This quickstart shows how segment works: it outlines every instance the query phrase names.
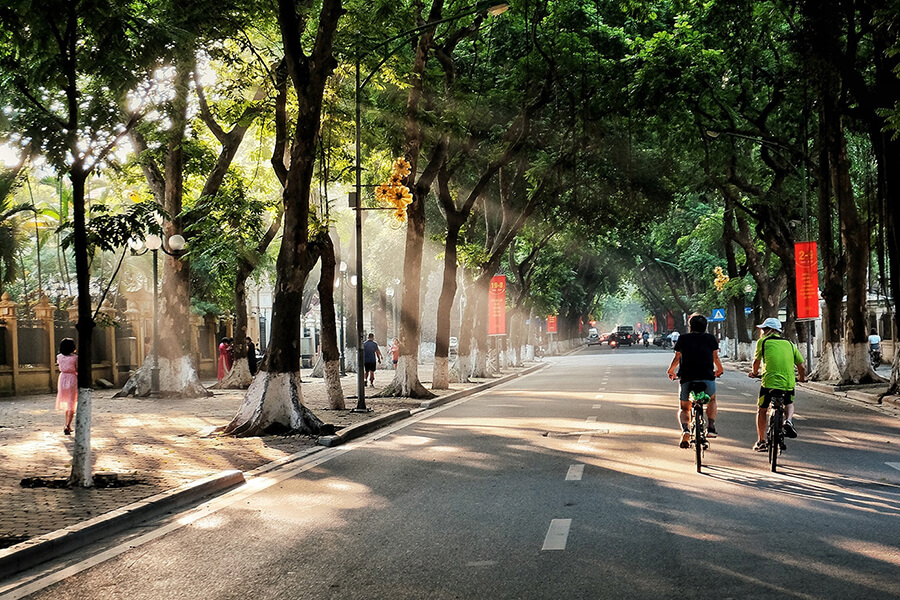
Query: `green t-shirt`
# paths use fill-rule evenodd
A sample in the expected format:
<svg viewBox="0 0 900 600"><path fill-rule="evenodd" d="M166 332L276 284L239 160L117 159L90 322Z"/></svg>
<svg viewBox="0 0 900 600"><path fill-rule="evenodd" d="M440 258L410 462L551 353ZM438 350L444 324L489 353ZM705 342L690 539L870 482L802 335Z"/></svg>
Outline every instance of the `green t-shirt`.
<svg viewBox="0 0 900 600"><path fill-rule="evenodd" d="M796 380L794 367L804 362L798 348L791 342L774 334L771 334L760 339L756 347L755 360L762 359L762 386L770 389L793 390L796 384ZM763 349L766 353L763 358Z"/></svg>

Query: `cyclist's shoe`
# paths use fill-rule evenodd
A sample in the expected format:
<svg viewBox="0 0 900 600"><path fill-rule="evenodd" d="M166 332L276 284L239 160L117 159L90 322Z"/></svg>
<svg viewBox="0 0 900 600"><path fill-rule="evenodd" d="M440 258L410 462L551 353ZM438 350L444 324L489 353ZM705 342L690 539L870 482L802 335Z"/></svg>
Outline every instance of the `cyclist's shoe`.
<svg viewBox="0 0 900 600"><path fill-rule="evenodd" d="M752 449L757 452L763 452L767 451L768 447L766 442L764 441L758 441L753 447Z"/></svg>
<svg viewBox="0 0 900 600"><path fill-rule="evenodd" d="M707 428L706 437L711 438L715 438L717 437L717 433L714 425L709 425Z"/></svg>
<svg viewBox="0 0 900 600"><path fill-rule="evenodd" d="M690 431L684 430L681 435L680 448L689 448L690 444Z"/></svg>
<svg viewBox="0 0 900 600"><path fill-rule="evenodd" d="M787 420L784 423L783 428L785 436L789 438L797 438L797 433L791 421Z"/></svg>

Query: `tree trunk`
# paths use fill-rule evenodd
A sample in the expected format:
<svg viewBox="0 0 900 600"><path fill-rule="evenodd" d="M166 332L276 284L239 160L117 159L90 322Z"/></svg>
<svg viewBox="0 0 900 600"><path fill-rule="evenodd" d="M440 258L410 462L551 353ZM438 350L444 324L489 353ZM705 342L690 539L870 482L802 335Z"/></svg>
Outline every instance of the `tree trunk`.
<svg viewBox="0 0 900 600"><path fill-rule="evenodd" d="M321 266L321 271L318 289L320 304L322 327L322 348L321 359L324 364L324 374L329 407L334 410L345 410L345 406L343 390L340 377L340 353L337 336L336 318L334 299L334 295L336 276L336 264L334 243L327 231L319 235Z"/></svg>
<svg viewBox="0 0 900 600"><path fill-rule="evenodd" d="M437 307L437 326L435 348L435 357L433 369L433 382L432 389L449 389L450 378L449 369L449 344L451 321L451 313L455 296L457 291L458 245L459 232L461 225L457 227L455 222L451 222L451 217L448 213L448 229L445 244L443 283Z"/></svg>
<svg viewBox="0 0 900 600"><path fill-rule="evenodd" d="M80 487L92 487L91 427L92 413L92 335L94 324L90 291L90 268L88 260L85 199L85 184L88 173L77 163L70 171L73 201L73 235L78 297L78 322L76 326L78 333L78 386L75 425L75 439L69 485Z"/></svg>
<svg viewBox="0 0 900 600"><path fill-rule="evenodd" d="M242 261L236 276L235 287L235 303L234 312L235 316L234 329L234 362L231 371L227 373L223 379L210 387L216 389L247 389L252 381L247 354L248 349L246 341L248 330L248 323L246 289L246 282L252 271L252 265L247 261Z"/></svg>

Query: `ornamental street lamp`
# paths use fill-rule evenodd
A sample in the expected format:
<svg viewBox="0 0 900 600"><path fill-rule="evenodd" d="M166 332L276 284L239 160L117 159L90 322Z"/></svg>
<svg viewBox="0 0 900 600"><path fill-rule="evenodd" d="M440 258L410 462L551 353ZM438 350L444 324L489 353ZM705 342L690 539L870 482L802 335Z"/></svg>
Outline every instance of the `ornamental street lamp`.
<svg viewBox="0 0 900 600"><path fill-rule="evenodd" d="M355 168L356 174L355 191L350 193L350 205L356 212L355 224L356 244L356 275L357 279L356 304L358 350L357 381L357 405L354 412L369 412L365 402L364 339L363 323L362 258L362 211L367 209L362 208L361 157L361 91L388 60L405 45L409 36L464 17L483 12L491 16L497 16L505 12L510 6L506 3L496 3L492 0L480 2L453 16L425 23L421 26L405 31L383 41L370 50L370 55L400 40L400 44L388 50L378 64L365 78L361 79L361 57L358 46L355 59Z"/></svg>
<svg viewBox="0 0 900 600"><path fill-rule="evenodd" d="M172 257L179 256L184 249L186 244L185 238L177 234L170 237L164 243L162 238L155 234L149 234L144 241L133 238L128 242L133 254L141 255L149 251L153 254L152 268L153 286L153 326L151 380L151 393L157 394L159 390L159 335L158 328L159 298L158 275L158 251L161 250ZM146 249L140 251L145 245Z"/></svg>

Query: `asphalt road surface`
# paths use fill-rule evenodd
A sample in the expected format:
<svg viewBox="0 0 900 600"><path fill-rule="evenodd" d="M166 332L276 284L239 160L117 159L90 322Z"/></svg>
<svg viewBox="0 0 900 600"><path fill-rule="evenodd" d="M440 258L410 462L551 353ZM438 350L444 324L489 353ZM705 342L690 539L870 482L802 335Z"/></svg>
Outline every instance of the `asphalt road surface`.
<svg viewBox="0 0 900 600"><path fill-rule="evenodd" d="M756 381L730 370L719 381L719 436L705 455L703 473L697 474L692 451L678 448L676 387L664 374L672 354L661 349L598 347L552 361L541 371L437 410L427 412L347 446L325 450L167 522L150 525L126 542L81 554L1 599L33 591L33 599L216 599L617 599L900 598L900 422L878 411L823 395L801 392L797 398L799 439L790 440L778 474L769 472L765 454L753 452Z"/></svg>

